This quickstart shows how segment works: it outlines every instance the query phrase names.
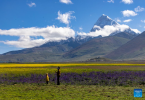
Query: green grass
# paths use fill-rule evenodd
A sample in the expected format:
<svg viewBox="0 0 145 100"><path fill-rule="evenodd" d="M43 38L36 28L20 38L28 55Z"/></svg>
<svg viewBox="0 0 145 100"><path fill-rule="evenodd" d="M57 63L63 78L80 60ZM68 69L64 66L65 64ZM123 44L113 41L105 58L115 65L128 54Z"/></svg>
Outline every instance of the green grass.
<svg viewBox="0 0 145 100"><path fill-rule="evenodd" d="M55 85L48 85L42 84L44 85L30 84L24 84L6 85L2 85L1 83L0 88L0 100L145 100L145 99L144 95L145 87L141 86L137 87L120 87L118 86L114 87L104 86L106 87L101 86L89 85L59 85L61 86ZM134 98L133 93L134 89L136 89L137 88L141 88L143 91L143 97L141 98Z"/></svg>

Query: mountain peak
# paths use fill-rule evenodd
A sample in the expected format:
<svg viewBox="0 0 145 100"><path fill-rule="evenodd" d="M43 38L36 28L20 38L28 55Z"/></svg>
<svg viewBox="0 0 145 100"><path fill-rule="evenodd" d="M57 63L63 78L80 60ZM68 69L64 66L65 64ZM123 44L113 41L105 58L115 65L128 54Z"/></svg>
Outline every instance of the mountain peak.
<svg viewBox="0 0 145 100"><path fill-rule="evenodd" d="M101 27L102 28L106 25L118 25L118 23L113 20L109 17L107 15L103 14L97 21L95 24L96 25Z"/></svg>
<svg viewBox="0 0 145 100"><path fill-rule="evenodd" d="M111 18L104 14L99 18L104 18L112 20Z"/></svg>
<svg viewBox="0 0 145 100"><path fill-rule="evenodd" d="M97 21L94 25L90 32L96 32L100 30L103 30L104 26L114 26L115 29L116 27L116 32L115 30L112 34L111 32L110 35L114 35L121 32L127 32L131 34L138 34L141 32L136 29L131 29L128 25L128 29L127 27L126 29L122 31L122 27L124 26L122 26L115 21L111 19L111 18L104 14L97 20Z"/></svg>
<svg viewBox="0 0 145 100"><path fill-rule="evenodd" d="M94 25L94 26L91 31L92 32L97 31L95 30L100 30L100 28L104 28L105 25L109 25L114 26L119 24L113 20L109 17L107 15L103 14L97 21Z"/></svg>
<svg viewBox="0 0 145 100"><path fill-rule="evenodd" d="M106 16L108 15L102 14L102 16Z"/></svg>

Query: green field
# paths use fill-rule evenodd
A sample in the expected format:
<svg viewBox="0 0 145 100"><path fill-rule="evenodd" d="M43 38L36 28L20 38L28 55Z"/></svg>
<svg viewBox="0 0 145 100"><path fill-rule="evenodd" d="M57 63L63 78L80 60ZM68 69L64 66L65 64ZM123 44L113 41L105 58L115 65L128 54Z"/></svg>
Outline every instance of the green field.
<svg viewBox="0 0 145 100"><path fill-rule="evenodd" d="M120 87L118 86L114 87L104 86L106 87L91 85L59 85L61 86L53 85L45 85L27 84L21 84L9 85L5 85L1 84L0 87L0 100L145 100L144 94L145 88L144 86L132 87ZM143 97L141 98L134 98L133 94L133 90L137 88L141 88L143 91Z"/></svg>
<svg viewBox="0 0 145 100"><path fill-rule="evenodd" d="M117 86L113 87L114 86L107 86L89 85L59 85L59 86L52 84L16 84L10 85L4 84L0 84L0 100L145 100L145 96L144 98L145 92L145 87L142 85L130 87L121 86ZM96 71L120 71L124 70L139 71L145 71L145 64L128 64L124 63L120 64L96 64L92 63L87 65L83 64L72 64L67 65L63 64L64 65L59 64L55 65L55 64L50 66L46 65L47 66L42 66L35 64L31 64L32 66L31 67L29 63L29 66L21 64L18 67L17 63L16 65L12 64L0 64L0 74L10 74L8 75L15 74L16 76L20 75L24 75L26 76L32 73L43 74L49 73L53 73L57 70L57 66L61 66L61 73L65 72L69 73L70 72L76 72L78 73ZM143 97L141 98L134 98L133 94L133 90L138 88L143 90Z"/></svg>

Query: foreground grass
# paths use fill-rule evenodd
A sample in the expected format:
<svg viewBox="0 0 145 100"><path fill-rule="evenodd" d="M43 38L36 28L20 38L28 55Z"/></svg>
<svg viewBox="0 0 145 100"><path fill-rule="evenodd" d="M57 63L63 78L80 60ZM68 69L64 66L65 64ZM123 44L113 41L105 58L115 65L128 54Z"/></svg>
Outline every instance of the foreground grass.
<svg viewBox="0 0 145 100"><path fill-rule="evenodd" d="M0 100L145 100L144 94L145 88L144 86L132 87L121 87L117 86L113 87L105 86L106 87L101 86L89 85L59 85L61 86L53 85L49 85L43 84L39 85L35 84L23 84L7 85L1 84L0 87ZM141 98L134 98L133 94L133 90L138 88L143 90L143 97Z"/></svg>

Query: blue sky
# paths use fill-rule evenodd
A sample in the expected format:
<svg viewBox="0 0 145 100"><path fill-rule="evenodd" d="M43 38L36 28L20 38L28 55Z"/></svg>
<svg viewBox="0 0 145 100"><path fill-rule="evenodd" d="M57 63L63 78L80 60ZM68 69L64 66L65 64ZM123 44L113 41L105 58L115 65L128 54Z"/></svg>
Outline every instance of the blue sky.
<svg viewBox="0 0 145 100"><path fill-rule="evenodd" d="M134 29L138 29L142 33L145 29L145 0L1 0L0 3L0 54L10 51L15 50L19 50L23 48L28 48L41 45L42 44L48 41L55 40L66 39L66 37L73 37L79 32L89 33L91 29L95 23L102 14L104 14L108 16L112 19L116 21L120 24L124 24Z"/></svg>

